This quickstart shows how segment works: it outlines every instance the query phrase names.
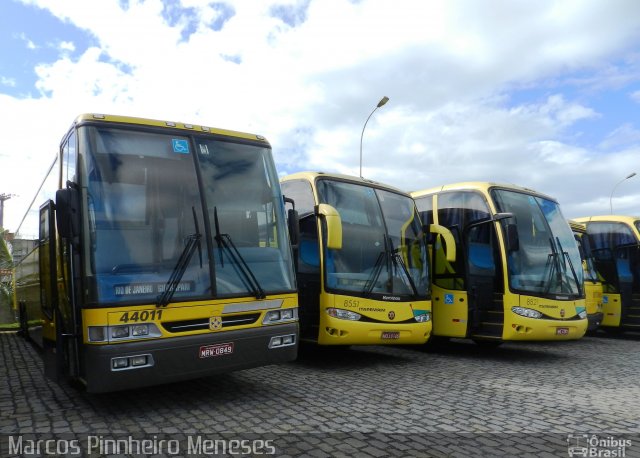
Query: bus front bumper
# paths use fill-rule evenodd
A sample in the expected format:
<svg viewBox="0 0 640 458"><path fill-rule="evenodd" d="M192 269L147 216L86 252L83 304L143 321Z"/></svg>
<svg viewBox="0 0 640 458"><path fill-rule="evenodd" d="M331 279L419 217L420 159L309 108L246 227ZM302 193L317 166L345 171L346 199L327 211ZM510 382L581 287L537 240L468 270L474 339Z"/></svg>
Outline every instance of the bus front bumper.
<svg viewBox="0 0 640 458"><path fill-rule="evenodd" d="M104 345L86 345L84 355L84 378L88 392L107 392L175 382L271 364L292 361L297 357L298 341L298 323L289 323L241 330ZM294 343L284 345L277 337L294 336Z"/></svg>
<svg viewBox="0 0 640 458"><path fill-rule="evenodd" d="M388 323L351 321L327 316L323 316L320 323L318 339L318 345L375 345L398 344L424 344L430 336L432 328L432 322L417 323Z"/></svg>
<svg viewBox="0 0 640 458"><path fill-rule="evenodd" d="M506 323L503 332L503 340L524 341L571 340L579 339L583 337L587 330L588 322L587 318L574 320L567 320L561 321L529 318L518 316L513 316L510 323Z"/></svg>

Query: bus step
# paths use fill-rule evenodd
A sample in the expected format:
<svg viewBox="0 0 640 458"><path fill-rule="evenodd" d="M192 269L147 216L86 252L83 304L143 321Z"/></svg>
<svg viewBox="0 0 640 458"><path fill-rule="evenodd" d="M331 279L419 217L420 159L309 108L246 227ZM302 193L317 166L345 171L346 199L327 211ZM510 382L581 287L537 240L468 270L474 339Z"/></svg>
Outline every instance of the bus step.
<svg viewBox="0 0 640 458"><path fill-rule="evenodd" d="M471 335L472 338L484 339L491 340L501 340L501 336L474 333L474 334Z"/></svg>

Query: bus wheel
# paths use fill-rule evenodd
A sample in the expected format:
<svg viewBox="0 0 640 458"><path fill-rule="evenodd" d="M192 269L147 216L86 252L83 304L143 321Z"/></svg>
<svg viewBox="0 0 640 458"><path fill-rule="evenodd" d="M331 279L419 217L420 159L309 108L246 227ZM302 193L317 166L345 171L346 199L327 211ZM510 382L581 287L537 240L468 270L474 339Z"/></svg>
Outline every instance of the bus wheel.
<svg viewBox="0 0 640 458"><path fill-rule="evenodd" d="M429 348L438 347L447 345L450 341L450 337L442 336L437 336L431 335L425 345Z"/></svg>
<svg viewBox="0 0 640 458"><path fill-rule="evenodd" d="M27 313L26 309L26 305L22 300L19 304L18 318L19 320L19 329L18 334L27 340L29 338L28 321Z"/></svg>

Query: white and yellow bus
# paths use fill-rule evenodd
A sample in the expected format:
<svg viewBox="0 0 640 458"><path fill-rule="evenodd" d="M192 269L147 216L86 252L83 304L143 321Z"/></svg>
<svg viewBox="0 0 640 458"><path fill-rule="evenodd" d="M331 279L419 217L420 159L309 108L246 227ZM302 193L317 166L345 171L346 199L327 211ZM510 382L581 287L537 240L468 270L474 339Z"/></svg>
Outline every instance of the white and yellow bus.
<svg viewBox="0 0 640 458"><path fill-rule="evenodd" d="M29 321L43 319L42 343L46 375L80 380L89 392L104 392L176 381L296 359L298 338L297 297L291 246L286 225L283 200L269 143L261 136L180 123L107 115L88 114L79 116L63 138L56 158L18 229L16 238L37 240L36 246L16 268L16 309L24 332L36 339L39 333L26 327Z"/></svg>
<svg viewBox="0 0 640 458"><path fill-rule="evenodd" d="M612 332L627 330L640 330L640 217L617 215L607 215L578 218L574 220L585 224L594 256L596 269L601 277L603 285L603 319L601 325L601 329Z"/></svg>
<svg viewBox="0 0 640 458"><path fill-rule="evenodd" d="M558 204L553 198L521 187L483 182L470 182L442 186L412 193L425 224L435 223L450 229L458 247L455 262L450 262L441 254L443 247L442 239L437 236L433 246L433 336L445 338L470 338L479 343L488 344L516 340L563 340L580 338L586 333L587 325L580 255L569 225L563 217Z"/></svg>
<svg viewBox="0 0 640 458"><path fill-rule="evenodd" d="M428 255L424 233L413 201L408 194L386 185L356 177L315 172L301 172L281 178L282 189L287 200L292 199L299 216L299 243L297 247L297 278L299 289L301 338L322 345L423 344L428 340L432 329Z"/></svg>

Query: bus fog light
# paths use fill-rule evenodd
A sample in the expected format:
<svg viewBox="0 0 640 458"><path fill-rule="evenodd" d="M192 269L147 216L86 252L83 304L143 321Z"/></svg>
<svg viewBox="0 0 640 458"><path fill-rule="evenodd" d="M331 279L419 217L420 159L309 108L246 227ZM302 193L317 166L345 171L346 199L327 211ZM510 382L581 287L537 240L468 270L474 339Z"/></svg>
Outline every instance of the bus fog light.
<svg viewBox="0 0 640 458"><path fill-rule="evenodd" d="M127 326L117 326L111 328L111 337L114 338L122 338L129 337L129 327Z"/></svg>
<svg viewBox="0 0 640 458"><path fill-rule="evenodd" d="M295 343L295 339L294 335L286 335L288 336L283 336L282 340L282 344L285 345L291 345Z"/></svg>
<svg viewBox="0 0 640 458"><path fill-rule="evenodd" d="M132 326L132 336L145 336L149 335L149 330L148 325L144 324L142 324L138 325Z"/></svg>
<svg viewBox="0 0 640 458"><path fill-rule="evenodd" d="M105 327L99 326L89 326L88 329L89 341L94 342L102 342L106 341L106 338Z"/></svg>
<svg viewBox="0 0 640 458"><path fill-rule="evenodd" d="M125 357L121 357L117 358L113 358L112 361L112 368L115 369L120 369L127 368L129 365L129 358Z"/></svg>
<svg viewBox="0 0 640 458"><path fill-rule="evenodd" d="M131 366L142 366L147 364L147 358L146 354L141 356L137 356L131 357Z"/></svg>
<svg viewBox="0 0 640 458"><path fill-rule="evenodd" d="M516 306L511 309L515 314L516 314L524 317L537 319L542 317L544 315L540 312L535 310L522 307L518 307Z"/></svg>
<svg viewBox="0 0 640 458"><path fill-rule="evenodd" d="M288 346L294 345L296 342L295 334L290 334L288 335L271 337L268 347L270 349Z"/></svg>

